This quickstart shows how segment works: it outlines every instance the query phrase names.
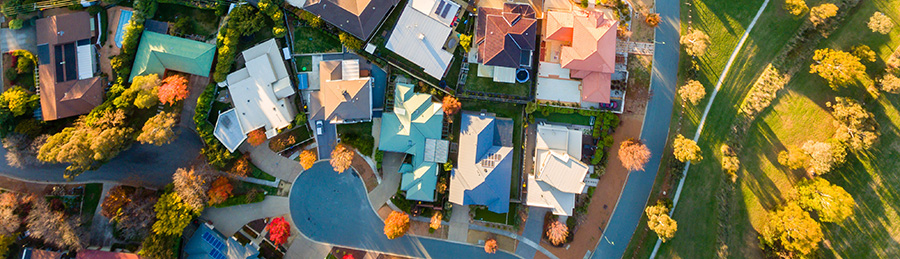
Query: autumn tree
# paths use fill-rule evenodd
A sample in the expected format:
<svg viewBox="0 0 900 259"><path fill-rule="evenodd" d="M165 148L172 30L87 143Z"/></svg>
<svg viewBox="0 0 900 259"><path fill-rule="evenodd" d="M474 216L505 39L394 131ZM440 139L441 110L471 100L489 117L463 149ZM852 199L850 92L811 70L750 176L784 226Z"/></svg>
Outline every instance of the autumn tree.
<svg viewBox="0 0 900 259"><path fill-rule="evenodd" d="M228 178L224 176L220 176L213 182L208 192L209 202L210 205L218 204L223 202L232 196L233 187Z"/></svg>
<svg viewBox="0 0 900 259"><path fill-rule="evenodd" d="M790 149L786 150L783 150L779 152L777 156L777 160L781 165L786 167L792 170L803 168L804 164L806 164L808 158L805 154L797 150Z"/></svg>
<svg viewBox="0 0 900 259"><path fill-rule="evenodd" d="M176 135L173 129L176 123L176 114L172 112L161 112L148 119L143 126L141 134L138 136L136 140L144 144L151 144L159 146L172 143L171 142L175 139Z"/></svg>
<svg viewBox="0 0 900 259"><path fill-rule="evenodd" d="M158 199L155 192L140 188L131 195L131 201L122 208L121 212L113 219L117 222L116 227L123 237L130 240L137 240L145 237L149 234L156 215L154 207Z"/></svg>
<svg viewBox="0 0 900 259"><path fill-rule="evenodd" d="M70 177L111 159L128 146L132 137L132 129L126 125L124 110L118 109L108 109L106 110L95 110L86 116L82 116L73 126L65 128L60 132L48 138L45 144L39 149L37 158L43 162L60 163L69 163L67 177Z"/></svg>
<svg viewBox="0 0 900 259"><path fill-rule="evenodd" d="M283 217L278 217L273 219L267 227L269 235L269 240L276 246L286 243L291 234L290 225Z"/></svg>
<svg viewBox="0 0 900 259"><path fill-rule="evenodd" d="M199 212L195 210L183 202L179 195L173 192L161 196L154 206L154 210L156 213L156 220L152 227L153 233L157 235L165 235L180 236L185 227L189 225L194 216L198 216Z"/></svg>
<svg viewBox="0 0 900 259"><path fill-rule="evenodd" d="M41 135L33 139L29 138L27 135L18 133L11 133L1 140L3 148L7 151L5 157L8 165L18 168L22 168L29 166L39 165L44 163L37 158L39 150L46 142L50 135ZM21 122L19 125L23 125Z"/></svg>
<svg viewBox="0 0 900 259"><path fill-rule="evenodd" d="M673 151L675 158L682 162L686 162L690 161L695 163L701 161L703 158L701 154L701 150L699 146L693 140L685 138L682 134L678 134L675 139L673 143Z"/></svg>
<svg viewBox="0 0 900 259"><path fill-rule="evenodd" d="M896 94L900 93L900 78L893 74L887 72L878 82L882 90L889 93Z"/></svg>
<svg viewBox="0 0 900 259"><path fill-rule="evenodd" d="M120 214L122 208L126 205L131 202L131 196L134 192L133 188L122 185L118 185L113 187L108 191L106 196L101 204L101 215L112 220Z"/></svg>
<svg viewBox="0 0 900 259"><path fill-rule="evenodd" d="M651 155L649 150L644 144L637 140L629 138L621 143L618 153L619 158L625 168L630 171L644 171L644 165L648 162Z"/></svg>
<svg viewBox="0 0 900 259"><path fill-rule="evenodd" d="M317 160L318 160L317 156L317 152L313 149L308 149L310 150L305 150L300 153L299 157L299 161L303 168L307 170L312 167Z"/></svg>
<svg viewBox="0 0 900 259"><path fill-rule="evenodd" d="M834 125L837 127L834 137L838 140L845 143L851 148L858 150L862 150L870 148L877 140L879 136L878 128L879 126L872 113L867 111L863 106L856 101L852 99L840 97L836 97L834 103L829 102L825 104L832 109L832 115L835 119Z"/></svg>
<svg viewBox="0 0 900 259"><path fill-rule="evenodd" d="M689 80L686 84L682 86L678 89L678 93L682 100L688 102L693 105L697 105L704 98L706 93L705 88L699 81L693 80Z"/></svg>
<svg viewBox="0 0 900 259"><path fill-rule="evenodd" d="M802 210L798 204L792 202L777 211L770 213L760 239L765 246L776 249L776 252L785 257L796 257L808 255L817 249L824 236L819 223L812 219L807 212Z"/></svg>
<svg viewBox="0 0 900 259"><path fill-rule="evenodd" d="M786 0L783 7L786 10L791 14L795 16L799 16L800 15L808 9L808 7L804 0Z"/></svg>
<svg viewBox="0 0 900 259"><path fill-rule="evenodd" d="M681 45L683 45L687 54L693 56L702 56L710 44L710 37L703 32L699 30L691 29L688 33L682 36L680 40Z"/></svg>
<svg viewBox="0 0 900 259"><path fill-rule="evenodd" d="M180 233L177 235L162 235L153 233L142 241L141 248L138 253L142 258L146 258L169 259L176 258L174 248L180 240Z"/></svg>
<svg viewBox="0 0 900 259"><path fill-rule="evenodd" d="M740 161L736 154L730 146L723 144L720 149L720 150L723 155L721 162L722 169L731 177L733 183L737 177L736 173L740 167Z"/></svg>
<svg viewBox="0 0 900 259"><path fill-rule="evenodd" d="M810 12L809 20L813 23L814 27L824 23L826 19L836 16L839 9L837 6L831 3L825 3L812 8Z"/></svg>
<svg viewBox="0 0 900 259"><path fill-rule="evenodd" d="M161 103L169 105L173 105L177 102L183 100L188 97L189 93L187 83L187 79L180 75L173 75L164 79L158 89L157 96Z"/></svg>
<svg viewBox="0 0 900 259"><path fill-rule="evenodd" d="M877 57L876 53L867 45L857 45L853 47L852 46L851 52L853 55L857 57L862 61L871 63L876 61Z"/></svg>
<svg viewBox="0 0 900 259"><path fill-rule="evenodd" d="M565 242L567 237L569 233L568 231L568 227L564 224L557 220L556 220L549 224L546 234L548 239L553 245L557 246L561 245Z"/></svg>
<svg viewBox="0 0 900 259"><path fill-rule="evenodd" d="M249 154L244 154L243 156L235 161L232 166L228 171L230 173L238 176L245 177L252 171L251 164L249 157Z"/></svg>
<svg viewBox="0 0 900 259"><path fill-rule="evenodd" d="M14 212L20 204L19 198L14 192L7 192L0 194L0 235L7 236L11 235L17 231L21 224L21 218Z"/></svg>
<svg viewBox="0 0 900 259"><path fill-rule="evenodd" d="M442 213L438 212L435 212L431 218L429 226L432 229L436 230L440 228L442 224Z"/></svg>
<svg viewBox="0 0 900 259"><path fill-rule="evenodd" d="M388 239L394 239L405 235L409 228L409 217L406 213L397 211L392 211L389 215L385 222L384 233Z"/></svg>
<svg viewBox="0 0 900 259"><path fill-rule="evenodd" d="M200 213L204 209L209 197L206 195L208 176L207 174L190 169L178 168L173 176L174 190L179 197L181 202L191 209L196 213Z"/></svg>
<svg viewBox="0 0 900 259"><path fill-rule="evenodd" d="M894 28L894 24L890 17L889 17L883 13L879 12L875 12L870 18L867 24L868 27L874 32L882 34L888 34Z"/></svg>
<svg viewBox="0 0 900 259"><path fill-rule="evenodd" d="M813 57L814 63L810 65L810 73L816 73L828 82L831 87L836 90L840 87L844 87L852 83L856 80L864 80L866 76L865 70L865 66L861 63L859 58L847 52L829 49L822 49L816 50Z"/></svg>
<svg viewBox="0 0 900 259"><path fill-rule="evenodd" d="M677 222L668 215L669 211L669 208L662 204L658 204L653 206L649 206L644 210L648 217L648 227L657 234L660 239L665 242L673 238L675 233L677 230Z"/></svg>
<svg viewBox="0 0 900 259"><path fill-rule="evenodd" d="M494 238L490 238L485 241L484 248L485 252L489 254L493 254L497 252L498 248L497 240Z"/></svg>
<svg viewBox="0 0 900 259"><path fill-rule="evenodd" d="M341 173L345 171L350 168L354 156L354 152L347 146L343 144L338 144L334 149L331 154L331 158L330 163L336 172Z"/></svg>
<svg viewBox="0 0 900 259"><path fill-rule="evenodd" d="M461 104L458 100L458 99L450 95L446 95L443 99L442 101L442 105L445 116L443 117L447 118L450 117L458 112L461 108Z"/></svg>
<svg viewBox="0 0 900 259"><path fill-rule="evenodd" d="M28 236L33 238L40 239L47 243L62 249L70 249L77 250L81 248L81 240L76 230L78 216L72 217L68 217L62 212L51 210L47 202L43 198L38 198L31 202L31 210L26 217L28 232Z"/></svg>
<svg viewBox="0 0 900 259"><path fill-rule="evenodd" d="M657 13L651 13L646 16L645 21L649 26L653 27L657 27L661 20L660 15Z"/></svg>
<svg viewBox="0 0 900 259"><path fill-rule="evenodd" d="M14 116L20 116L25 114L30 109L37 106L40 98L38 95L30 93L20 86L14 86L8 89L0 95L0 107L7 107Z"/></svg>
<svg viewBox="0 0 900 259"><path fill-rule="evenodd" d="M809 164L808 171L813 175L820 175L829 172L836 166L844 162L846 155L846 151L842 145L838 142L832 141L824 142L820 142L809 140L802 145L801 149L809 158L808 162Z"/></svg>
<svg viewBox="0 0 900 259"><path fill-rule="evenodd" d="M248 133L247 136L247 142L251 144L253 147L258 146L265 142L267 139L265 132L263 128L259 128Z"/></svg>
<svg viewBox="0 0 900 259"><path fill-rule="evenodd" d="M852 196L841 187L830 183L821 177L817 177L810 180L805 180L800 183L798 187L799 198L798 203L804 209L815 212L821 222L841 222L849 216L853 214L853 209L856 205Z"/></svg>

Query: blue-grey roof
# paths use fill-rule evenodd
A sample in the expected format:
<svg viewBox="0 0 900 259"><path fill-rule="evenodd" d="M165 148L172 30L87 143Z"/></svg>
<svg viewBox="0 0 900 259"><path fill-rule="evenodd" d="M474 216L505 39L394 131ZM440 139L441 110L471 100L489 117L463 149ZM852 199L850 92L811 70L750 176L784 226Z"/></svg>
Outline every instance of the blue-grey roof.
<svg viewBox="0 0 900 259"><path fill-rule="evenodd" d="M457 204L466 205L486 205L491 212L504 213L508 212L512 166L512 138L513 120L506 118L498 118L492 113L481 113L464 111L461 115L460 125L460 136L457 168L451 173L450 196L450 201Z"/></svg>
<svg viewBox="0 0 900 259"><path fill-rule="evenodd" d="M226 237L205 223L202 223L198 229L193 234L184 247L184 257L189 259L198 258L227 259L239 259L258 258L259 254L258 247L251 243L246 246L242 245L235 239Z"/></svg>
<svg viewBox="0 0 900 259"><path fill-rule="evenodd" d="M237 114L234 108L233 108L219 114L214 130L214 135L230 152L234 152L247 137L244 133L244 131L238 119Z"/></svg>

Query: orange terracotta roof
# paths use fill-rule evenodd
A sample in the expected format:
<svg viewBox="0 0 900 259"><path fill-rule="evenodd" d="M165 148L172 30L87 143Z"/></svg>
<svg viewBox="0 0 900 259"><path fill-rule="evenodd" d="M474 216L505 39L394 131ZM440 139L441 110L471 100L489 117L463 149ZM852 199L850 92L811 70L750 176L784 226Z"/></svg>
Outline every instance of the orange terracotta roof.
<svg viewBox="0 0 900 259"><path fill-rule="evenodd" d="M582 79L582 101L601 103L610 103L611 74L596 72L592 72Z"/></svg>
<svg viewBox="0 0 900 259"><path fill-rule="evenodd" d="M613 73L615 70L615 50L617 21L604 19L600 13L596 12L590 12L587 14L574 14L572 46L568 46L562 47L560 61L562 67L570 69L585 70L608 73Z"/></svg>
<svg viewBox="0 0 900 259"><path fill-rule="evenodd" d="M546 22L545 40L571 41L573 37L573 27L574 17L571 13L567 13L552 11L546 13L547 14L545 22Z"/></svg>

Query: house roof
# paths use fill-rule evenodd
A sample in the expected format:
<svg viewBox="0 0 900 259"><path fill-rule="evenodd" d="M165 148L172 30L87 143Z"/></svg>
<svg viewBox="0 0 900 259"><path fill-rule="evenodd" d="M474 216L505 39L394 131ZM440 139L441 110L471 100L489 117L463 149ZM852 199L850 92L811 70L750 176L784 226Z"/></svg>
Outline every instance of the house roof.
<svg viewBox="0 0 900 259"><path fill-rule="evenodd" d="M57 252L38 249L32 248L25 248L22 254L22 259L58 259L62 257L62 253Z"/></svg>
<svg viewBox="0 0 900 259"><path fill-rule="evenodd" d="M319 73L320 87L318 92L311 95L310 107L313 109L312 113L316 119L323 119L335 123L348 123L360 121L370 121L372 117L372 77L360 77L359 60L332 60L319 62Z"/></svg>
<svg viewBox="0 0 900 259"><path fill-rule="evenodd" d="M461 115L460 124L460 136L457 168L451 173L449 201L454 203L464 205L486 205L491 212L504 213L508 211L512 166L512 140L513 120L506 118L498 118L492 113L480 113L464 111Z"/></svg>
<svg viewBox="0 0 900 259"><path fill-rule="evenodd" d="M424 72L435 78L442 78L453 58L453 54L444 49L444 45L452 31L451 24L435 14L439 5L445 5L456 6L452 15L447 15L454 17L459 8L457 4L452 2L429 0L412 0L405 7L390 35L385 47L422 68ZM421 11L425 8L415 6L428 6L430 1L431 11Z"/></svg>
<svg viewBox="0 0 900 259"><path fill-rule="evenodd" d="M131 253L109 252L107 251L89 250L80 250L77 254L76 259L139 259L139 255Z"/></svg>
<svg viewBox="0 0 900 259"><path fill-rule="evenodd" d="M535 50L537 19L535 19L535 12L529 4L523 4L505 3L503 9L487 8L478 8L478 16L475 41L478 45L478 62L485 65L509 67L518 67L523 61L523 55L531 55L531 51Z"/></svg>
<svg viewBox="0 0 900 259"><path fill-rule="evenodd" d="M295 115L294 107L289 97L294 94L290 79L278 46L274 38L241 52L246 63L246 67L229 74L225 79L235 108L237 120L244 134L263 127L268 138L272 138L277 134L277 130L289 126Z"/></svg>
<svg viewBox="0 0 900 259"><path fill-rule="evenodd" d="M240 259L257 258L259 255L259 249L254 243L249 243L245 246L240 243L236 240L232 238L228 238L216 230L210 225L206 223L201 223L199 228L193 234L184 246L183 252L186 258Z"/></svg>
<svg viewBox="0 0 900 259"><path fill-rule="evenodd" d="M401 189L407 191L407 198L416 200L429 201L434 201L434 189L437 179L437 170L436 163L440 163L440 158L429 161L429 157L440 157L441 152L446 154L448 146L439 143L446 142L442 139L443 115L442 104L432 101L432 96L428 94L415 93L413 85L398 83L395 89L395 103L393 113L383 113L379 145L379 150L391 152L407 153L413 155L412 163L406 171L401 170L402 176ZM434 154L428 155L428 145L430 141L435 141Z"/></svg>
<svg viewBox="0 0 900 259"><path fill-rule="evenodd" d="M136 53L134 63L129 81L130 81L136 76L151 74L156 74L163 75L167 69L205 77L209 75L215 52L216 45L144 30Z"/></svg>
<svg viewBox="0 0 900 259"><path fill-rule="evenodd" d="M236 110L233 108L219 114L214 130L214 135L230 152L234 152L247 137L246 133L241 127L241 125L237 116Z"/></svg>
<svg viewBox="0 0 900 259"><path fill-rule="evenodd" d="M398 4L400 0L308 0L302 8L307 11L319 16L324 20L349 33L364 41L367 40L387 15L393 6Z"/></svg>
<svg viewBox="0 0 900 259"><path fill-rule="evenodd" d="M571 215L574 204L575 195L582 193L585 187L584 179L589 171L588 165L580 161L582 144L582 131L568 128L560 125L540 124L537 128L535 151L535 174L529 177L527 205L552 208L555 215Z"/></svg>
<svg viewBox="0 0 900 259"><path fill-rule="evenodd" d="M602 103L608 103L610 96L610 86L611 74L615 72L615 53L617 22L616 20L604 18L602 13L595 11L576 10L569 12L563 12L551 11L547 13L548 19L545 30L545 40L554 40L570 42L570 46L563 46L560 50L560 63L563 68L570 69L572 78L583 79L582 101Z"/></svg>
<svg viewBox="0 0 900 259"><path fill-rule="evenodd" d="M93 77L96 67L95 52L90 40L95 34L92 24L92 17L86 12L78 12L69 14L54 16L36 20L37 31L36 40L38 47L38 68L40 88L44 91L40 92L42 119L49 121L87 113L92 109L103 102L104 94L102 79L98 77Z"/></svg>

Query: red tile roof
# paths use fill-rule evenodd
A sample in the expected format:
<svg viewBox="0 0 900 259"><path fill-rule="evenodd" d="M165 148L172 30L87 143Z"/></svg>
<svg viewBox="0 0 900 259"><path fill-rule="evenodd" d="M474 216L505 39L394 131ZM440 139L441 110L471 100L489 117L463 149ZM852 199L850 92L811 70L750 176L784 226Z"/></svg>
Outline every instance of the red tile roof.
<svg viewBox="0 0 900 259"><path fill-rule="evenodd" d="M478 21L475 40L478 45L478 60L481 64L516 68L520 65L523 51L531 51L535 50L537 19L535 19L535 13L531 6L526 4L505 3L503 9L487 8L478 8Z"/></svg>
<svg viewBox="0 0 900 259"><path fill-rule="evenodd" d="M571 42L571 46L565 46L561 47L560 63L563 68L570 69L570 77L582 79L582 101L608 103L610 95L610 86L611 74L615 72L615 54L617 21L603 18L601 13L593 11L574 11L573 13L551 12L547 14L548 19L545 40L555 40Z"/></svg>

